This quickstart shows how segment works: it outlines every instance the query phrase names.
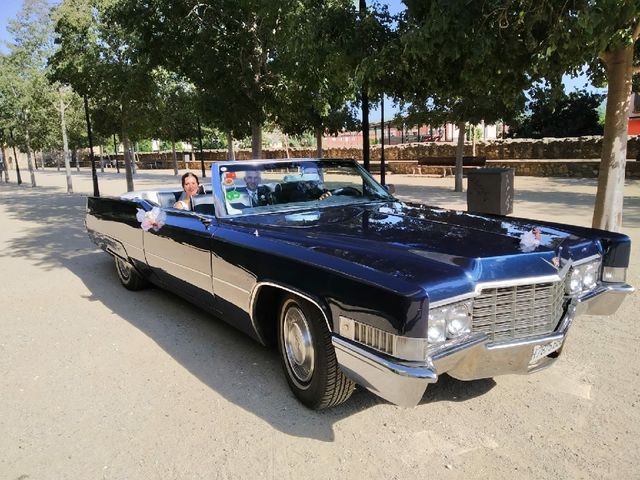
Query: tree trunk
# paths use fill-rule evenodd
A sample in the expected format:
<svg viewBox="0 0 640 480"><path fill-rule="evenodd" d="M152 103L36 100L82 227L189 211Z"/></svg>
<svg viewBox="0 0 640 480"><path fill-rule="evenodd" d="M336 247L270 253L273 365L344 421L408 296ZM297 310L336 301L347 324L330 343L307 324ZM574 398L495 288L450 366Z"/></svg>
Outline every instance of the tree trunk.
<svg viewBox="0 0 640 480"><path fill-rule="evenodd" d="M36 187L36 181L34 171L34 165L32 157L32 152L30 144L30 136L27 128L25 131L25 135L27 151L28 168L30 173L31 183L31 187Z"/></svg>
<svg viewBox="0 0 640 480"><path fill-rule="evenodd" d="M472 156L476 156L476 139L475 135L476 131L475 126L471 126L471 131L472 151Z"/></svg>
<svg viewBox="0 0 640 480"><path fill-rule="evenodd" d="M5 183L9 183L8 162L8 156L7 158L5 147L3 142L1 146L2 150L3 167L4 173Z"/></svg>
<svg viewBox="0 0 640 480"><path fill-rule="evenodd" d="M227 131L227 138L228 148L227 146L228 154L228 160L233 161L235 160L235 156L233 144L233 135L231 131Z"/></svg>
<svg viewBox="0 0 640 480"><path fill-rule="evenodd" d="M118 147L115 134L113 135L114 149L114 155L116 168L116 172L119 173L120 173L118 158Z"/></svg>
<svg viewBox="0 0 640 480"><path fill-rule="evenodd" d="M132 166L132 161L130 153L130 144L127 131L126 133L126 120L122 120L122 136L124 152L125 169L126 183L127 187L127 191L133 191L134 189L133 177Z"/></svg>
<svg viewBox="0 0 640 480"><path fill-rule="evenodd" d="M72 159L75 159L75 163L77 172L80 172L79 157L77 153L77 149L74 148L72 151Z"/></svg>
<svg viewBox="0 0 640 480"><path fill-rule="evenodd" d="M283 133L282 134L282 142L285 153L285 158L289 159L290 158L289 147L289 139L287 134Z"/></svg>
<svg viewBox="0 0 640 480"><path fill-rule="evenodd" d="M103 148L101 144L99 147L99 150L101 173L104 173L104 163L103 152Z"/></svg>
<svg viewBox="0 0 640 480"><path fill-rule="evenodd" d="M464 143L465 130L466 126L464 121L460 121L458 124L459 132L456 153L455 180L455 192L463 192L463 165Z"/></svg>
<svg viewBox="0 0 640 480"><path fill-rule="evenodd" d="M130 158L131 158L132 171L133 175L137 175L137 166L138 160L139 160L137 156L136 145L134 142L132 145L131 141L129 141L131 148Z"/></svg>
<svg viewBox="0 0 640 480"><path fill-rule="evenodd" d="M22 180L21 176L19 163L15 145L15 140L13 134L13 130L10 130L10 135L12 142L12 149L14 154L16 171L17 179L17 184L20 185L22 184Z"/></svg>
<svg viewBox="0 0 640 480"><path fill-rule="evenodd" d="M69 154L69 150L67 133L65 113L66 108L64 104L64 101L61 87L60 92L60 103L61 125L63 144L63 153L67 186L67 191L69 194L73 193L73 189L71 173Z"/></svg>
<svg viewBox="0 0 640 480"><path fill-rule="evenodd" d="M592 223L594 228L616 231L621 229L622 223L625 171L627 148L629 105L632 81L634 44L623 48L607 52L602 55L607 71L608 89L604 133L595 207Z"/></svg>
<svg viewBox="0 0 640 480"><path fill-rule="evenodd" d="M253 159L262 159L262 125L258 123L252 122L251 126L252 136L252 155Z"/></svg>
<svg viewBox="0 0 640 480"><path fill-rule="evenodd" d="M178 175L179 174L178 167L177 157L175 140L172 137L172 154L174 171L174 175Z"/></svg>
<svg viewBox="0 0 640 480"><path fill-rule="evenodd" d="M323 156L323 129L320 127L316 127L315 131L316 137L316 157L318 158L322 158Z"/></svg>

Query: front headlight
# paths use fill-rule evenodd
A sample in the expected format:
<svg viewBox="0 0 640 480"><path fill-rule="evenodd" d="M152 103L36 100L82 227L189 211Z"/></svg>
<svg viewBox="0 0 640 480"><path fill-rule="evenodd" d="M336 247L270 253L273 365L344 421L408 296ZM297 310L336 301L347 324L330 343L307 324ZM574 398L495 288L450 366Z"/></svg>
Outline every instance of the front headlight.
<svg viewBox="0 0 640 480"><path fill-rule="evenodd" d="M596 287L599 279L601 262L599 260L590 262L572 267L567 284L567 290L569 294L573 295L582 293L590 290Z"/></svg>
<svg viewBox="0 0 640 480"><path fill-rule="evenodd" d="M441 343L448 339L458 338L471 332L472 320L472 300L431 308L429 310L428 333L428 339L429 343Z"/></svg>

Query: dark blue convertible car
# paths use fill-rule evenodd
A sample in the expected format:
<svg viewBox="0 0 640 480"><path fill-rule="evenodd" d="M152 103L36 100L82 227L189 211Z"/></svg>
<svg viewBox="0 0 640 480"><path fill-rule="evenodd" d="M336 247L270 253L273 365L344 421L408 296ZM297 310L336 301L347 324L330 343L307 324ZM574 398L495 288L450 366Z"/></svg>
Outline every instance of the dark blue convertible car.
<svg viewBox="0 0 640 480"><path fill-rule="evenodd" d="M181 191L177 189L130 192L119 198L88 198L86 226L92 241L113 256L121 283L130 290L142 289L149 282L173 291L267 345L276 345L288 383L298 399L311 408L326 408L346 401L357 384L398 405L413 406L421 400L427 386L444 373L463 380L532 372L549 366L561 352L569 328L578 314L611 315L633 289L625 281L630 252L630 238L618 233L524 219L474 214L400 202L354 161L313 159L214 163L211 190L193 197L190 211L172 208Z"/></svg>

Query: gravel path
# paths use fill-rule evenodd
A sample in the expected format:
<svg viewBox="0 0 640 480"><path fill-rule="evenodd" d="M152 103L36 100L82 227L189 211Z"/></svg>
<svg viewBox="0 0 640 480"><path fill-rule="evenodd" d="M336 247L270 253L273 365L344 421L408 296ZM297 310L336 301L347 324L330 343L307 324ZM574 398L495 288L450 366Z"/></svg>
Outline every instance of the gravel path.
<svg viewBox="0 0 640 480"><path fill-rule="evenodd" d="M119 285L110 257L95 248L85 234L83 219L86 194L92 190L89 172L74 173L74 195L65 194L65 176L53 170L37 173L38 188L0 183L0 294L0 479L230 479L249 478L318 479L367 478L374 479L541 478L639 478L640 452L640 294L630 296L615 317L580 317L574 325L563 355L551 369L529 376L509 376L463 383L446 376L428 389L421 405L408 410L394 406L360 389L347 404L319 413L306 410L291 396L275 354L177 297L155 288L133 294ZM515 215L589 226L595 193L595 180L516 177ZM466 195L452 193L453 179L393 175L388 178L402 199L464 209ZM626 186L625 232L633 237L635 253L640 245L640 181ZM144 172L135 176L136 189L179 184L179 179L166 171ZM100 175L101 193L116 195L126 190L124 176L110 171ZM628 282L640 288L640 262L634 253Z"/></svg>

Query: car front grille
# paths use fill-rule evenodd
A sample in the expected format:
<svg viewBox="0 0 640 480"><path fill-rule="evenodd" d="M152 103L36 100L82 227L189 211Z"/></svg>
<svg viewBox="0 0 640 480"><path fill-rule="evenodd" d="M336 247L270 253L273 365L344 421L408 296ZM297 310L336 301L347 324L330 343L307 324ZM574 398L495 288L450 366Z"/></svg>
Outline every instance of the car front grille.
<svg viewBox="0 0 640 480"><path fill-rule="evenodd" d="M553 332L556 328L564 310L564 282L551 282L516 286L483 289L480 295L474 299L472 332L477 333L486 333L491 340L519 339Z"/></svg>

